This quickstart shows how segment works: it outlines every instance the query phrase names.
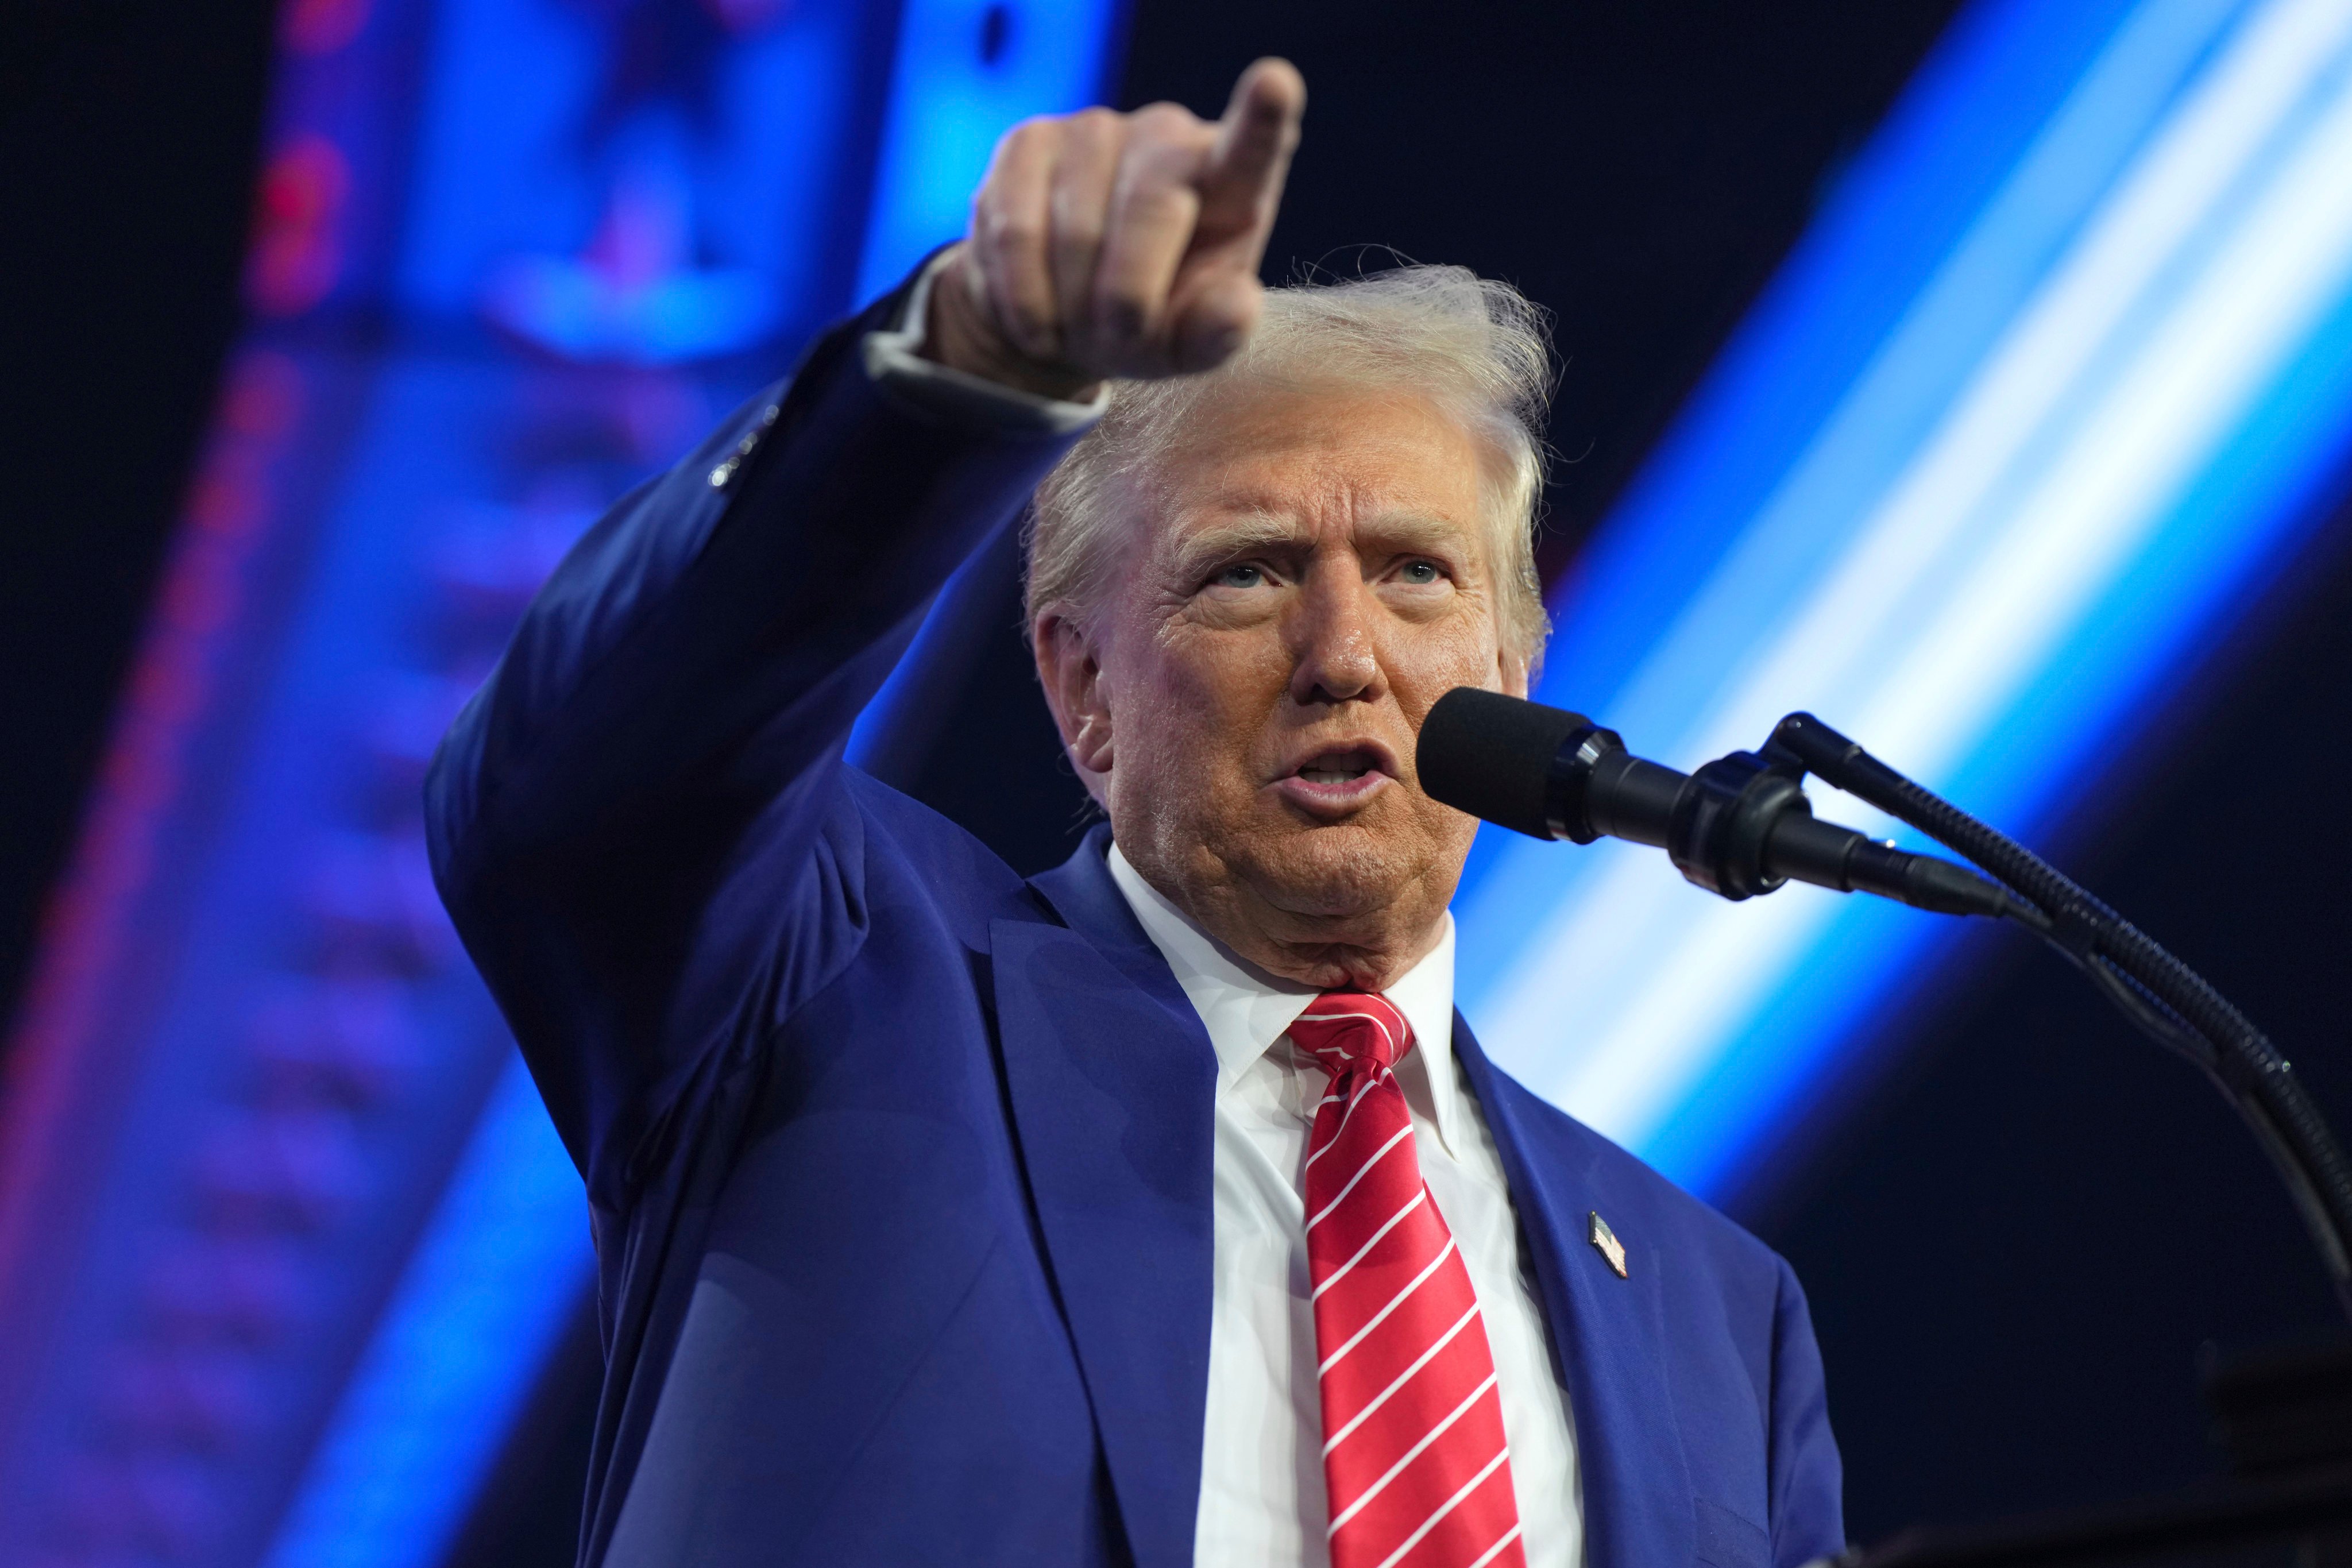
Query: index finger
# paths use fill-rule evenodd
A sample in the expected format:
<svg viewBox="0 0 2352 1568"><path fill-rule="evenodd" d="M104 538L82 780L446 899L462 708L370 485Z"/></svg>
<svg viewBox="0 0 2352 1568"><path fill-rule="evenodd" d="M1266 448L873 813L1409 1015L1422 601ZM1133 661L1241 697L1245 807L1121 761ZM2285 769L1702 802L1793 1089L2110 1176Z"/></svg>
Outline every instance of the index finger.
<svg viewBox="0 0 2352 1568"><path fill-rule="evenodd" d="M1198 183L1203 204L1202 223L1244 221L1255 216L1264 199L1279 192L1298 138L1307 94L1302 76L1287 60L1270 57L1255 61L1239 79Z"/></svg>

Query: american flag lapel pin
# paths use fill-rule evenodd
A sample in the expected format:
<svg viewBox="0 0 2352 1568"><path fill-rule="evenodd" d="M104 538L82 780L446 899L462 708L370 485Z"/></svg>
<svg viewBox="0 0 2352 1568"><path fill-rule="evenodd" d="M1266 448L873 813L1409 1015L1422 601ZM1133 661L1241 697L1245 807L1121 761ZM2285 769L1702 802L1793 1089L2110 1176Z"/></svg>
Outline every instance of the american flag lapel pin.
<svg viewBox="0 0 2352 1568"><path fill-rule="evenodd" d="M1629 1278L1626 1248L1596 1210L1589 1214L1589 1240L1616 1275L1622 1279Z"/></svg>

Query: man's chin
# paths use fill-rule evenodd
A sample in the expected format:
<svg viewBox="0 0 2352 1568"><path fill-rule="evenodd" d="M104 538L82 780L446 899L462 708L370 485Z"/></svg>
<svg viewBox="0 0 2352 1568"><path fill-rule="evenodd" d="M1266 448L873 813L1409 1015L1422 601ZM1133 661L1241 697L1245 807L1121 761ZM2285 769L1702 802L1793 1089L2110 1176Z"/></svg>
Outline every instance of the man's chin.
<svg viewBox="0 0 2352 1568"><path fill-rule="evenodd" d="M1417 879L1417 858L1404 853L1393 836L1356 819L1284 831L1262 839L1247 868L1248 879L1264 900L1284 913L1316 921L1345 921L1354 917L1373 918L1392 907Z"/></svg>

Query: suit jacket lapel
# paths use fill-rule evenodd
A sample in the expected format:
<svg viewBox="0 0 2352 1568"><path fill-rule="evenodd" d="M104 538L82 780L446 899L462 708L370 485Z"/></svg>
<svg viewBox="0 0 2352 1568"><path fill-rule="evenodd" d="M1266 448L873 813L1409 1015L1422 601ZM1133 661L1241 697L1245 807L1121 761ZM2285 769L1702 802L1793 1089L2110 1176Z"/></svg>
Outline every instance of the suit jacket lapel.
<svg viewBox="0 0 2352 1568"><path fill-rule="evenodd" d="M1087 1382L1119 1510L1139 1568L1178 1568L1192 1560L1200 1482L1211 1316L1214 1055L1196 1015L1110 881L1098 831L1066 866L1035 882L1070 927L1001 920L991 926L995 998L1013 1114L1055 1282Z"/></svg>
<svg viewBox="0 0 2352 1568"><path fill-rule="evenodd" d="M1215 1056L1192 1006L1112 883L1103 858L1108 835L1098 828L1068 863L1034 882L1069 926L997 921L992 928L996 1000L1013 1112L1055 1278L1087 1384L1122 1518L1139 1568L1176 1568L1192 1561L1199 1497L1210 1326ZM1493 1068L1457 1013L1454 1042L1497 1145L1516 1209L1527 1234L1575 1417L1590 1568L1642 1568L1690 1562L1695 1546L1693 1496L1665 1365L1661 1269L1638 1236L1629 1241L1630 1279L1619 1279L1586 1239L1590 1213L1617 1208L1594 1162L1599 1140Z"/></svg>
<svg viewBox="0 0 2352 1568"><path fill-rule="evenodd" d="M1510 1192L1539 1279L1556 1348L1562 1362L1574 1417L1589 1568L1633 1568L1690 1563L1694 1548L1693 1495L1667 1374L1658 1260L1638 1235L1627 1240L1629 1278L1619 1279L1589 1240L1590 1214L1615 1210L1594 1163L1598 1139L1492 1067L1457 1012L1454 1043L1498 1147Z"/></svg>

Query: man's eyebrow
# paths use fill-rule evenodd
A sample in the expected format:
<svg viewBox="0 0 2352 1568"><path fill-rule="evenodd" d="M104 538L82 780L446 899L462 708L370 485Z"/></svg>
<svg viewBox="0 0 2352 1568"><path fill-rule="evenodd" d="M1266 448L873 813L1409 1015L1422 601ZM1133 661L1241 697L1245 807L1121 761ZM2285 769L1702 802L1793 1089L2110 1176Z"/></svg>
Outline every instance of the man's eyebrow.
<svg viewBox="0 0 2352 1568"><path fill-rule="evenodd" d="M1187 578L1205 572L1213 565L1256 552L1299 543L1307 535L1297 523L1274 513L1251 513L1185 534L1176 547L1175 561L1179 574Z"/></svg>
<svg viewBox="0 0 2352 1568"><path fill-rule="evenodd" d="M1259 511L1210 525L1186 535L1176 546L1175 563L1179 576L1204 575L1213 566L1256 552L1297 545L1307 538L1307 532L1291 520L1276 513ZM1465 534L1459 524L1422 512L1397 511L1376 514L1359 526L1364 542L1391 551L1457 557L1462 552Z"/></svg>

